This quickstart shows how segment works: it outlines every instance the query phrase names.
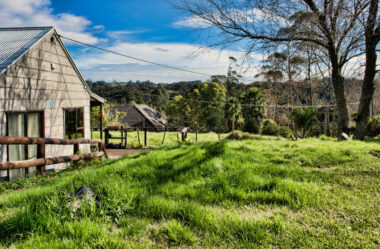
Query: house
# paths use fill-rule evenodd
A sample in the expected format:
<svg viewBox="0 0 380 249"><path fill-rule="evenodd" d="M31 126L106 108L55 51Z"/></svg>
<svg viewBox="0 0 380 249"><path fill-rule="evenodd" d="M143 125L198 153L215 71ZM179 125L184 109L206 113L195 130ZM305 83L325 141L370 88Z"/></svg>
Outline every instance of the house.
<svg viewBox="0 0 380 249"><path fill-rule="evenodd" d="M146 130L160 131L164 130L167 122L166 116L154 109L144 104L124 104L120 105L113 105L111 108L111 114L117 111L127 113L123 116L117 121L121 124L127 127L137 128L141 130L148 129Z"/></svg>
<svg viewBox="0 0 380 249"><path fill-rule="evenodd" d="M55 29L51 27L29 27L25 28L0 28L0 136L7 136L62 138L73 139L90 138L90 105L100 105L104 104L104 99L91 92ZM15 161L36 158L37 154L37 145L0 145L0 160L5 161ZM45 149L46 157L73 155L73 145L47 145ZM32 174L35 169L15 169L1 172L1 176L11 179L23 176L27 173ZM89 150L89 145L81 145L80 149L84 151Z"/></svg>

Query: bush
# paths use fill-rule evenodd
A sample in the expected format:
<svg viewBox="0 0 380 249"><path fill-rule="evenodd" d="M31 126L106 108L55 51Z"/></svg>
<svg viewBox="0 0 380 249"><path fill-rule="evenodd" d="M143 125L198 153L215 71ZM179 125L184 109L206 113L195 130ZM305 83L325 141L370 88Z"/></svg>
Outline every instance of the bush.
<svg viewBox="0 0 380 249"><path fill-rule="evenodd" d="M283 126L279 126L278 131L278 135L280 135L282 137L287 138L291 138L293 136L293 132L292 131L289 127Z"/></svg>
<svg viewBox="0 0 380 249"><path fill-rule="evenodd" d="M267 120L264 120L262 128L262 132L261 133L265 135L278 135L278 131L279 129L278 125L274 121L270 119L265 119Z"/></svg>
<svg viewBox="0 0 380 249"><path fill-rule="evenodd" d="M292 111L291 116L292 120L293 120L296 127L302 133L302 137L305 137L313 128L319 121L318 118L319 114L318 111L313 108L307 108L303 109L299 108L297 108Z"/></svg>
<svg viewBox="0 0 380 249"><path fill-rule="evenodd" d="M260 135L256 135L245 132L237 131L233 131L227 138L227 139L234 140L244 140L248 139L255 140L261 140L261 136Z"/></svg>
<svg viewBox="0 0 380 249"><path fill-rule="evenodd" d="M380 116L377 116L368 122L367 128L368 130L368 135L372 137L376 137L376 136L380 135Z"/></svg>
<svg viewBox="0 0 380 249"><path fill-rule="evenodd" d="M288 127L284 126L280 126L275 123L276 122L270 119L265 119L267 120L264 120L261 134L265 135L280 136L286 138L291 138L293 134L292 130Z"/></svg>
<svg viewBox="0 0 380 249"><path fill-rule="evenodd" d="M253 117L247 117L245 120L244 127L244 131L251 133L259 134L260 133L260 129L258 120L257 120Z"/></svg>

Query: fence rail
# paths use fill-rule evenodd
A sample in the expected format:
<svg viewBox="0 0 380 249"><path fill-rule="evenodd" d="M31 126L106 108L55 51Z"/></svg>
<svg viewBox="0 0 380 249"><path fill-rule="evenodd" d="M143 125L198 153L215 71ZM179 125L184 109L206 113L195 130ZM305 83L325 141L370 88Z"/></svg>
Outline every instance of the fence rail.
<svg viewBox="0 0 380 249"><path fill-rule="evenodd" d="M45 166L48 165L71 162L72 161L77 161L83 159L96 158L100 157L107 156L107 154L102 140L84 139L72 139L42 138L20 137L4 136L0 136L0 144L5 145L14 145L18 144L27 145L37 145L37 158L33 159L19 161L5 162L0 162L0 170L5 170L27 168L37 166L38 172L42 174L45 170ZM54 145L74 145L74 155L62 156L57 157L45 158L45 144ZM92 144L90 145L98 144L98 152L89 153L85 154L79 154L79 144Z"/></svg>

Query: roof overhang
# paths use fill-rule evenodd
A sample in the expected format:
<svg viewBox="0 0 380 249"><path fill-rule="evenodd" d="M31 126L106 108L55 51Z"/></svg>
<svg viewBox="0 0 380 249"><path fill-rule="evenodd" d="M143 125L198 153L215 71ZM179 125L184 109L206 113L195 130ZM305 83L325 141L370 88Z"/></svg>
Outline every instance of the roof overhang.
<svg viewBox="0 0 380 249"><path fill-rule="evenodd" d="M106 101L105 99L99 96L91 91L89 93L91 98L91 102L100 103L100 104L104 104Z"/></svg>

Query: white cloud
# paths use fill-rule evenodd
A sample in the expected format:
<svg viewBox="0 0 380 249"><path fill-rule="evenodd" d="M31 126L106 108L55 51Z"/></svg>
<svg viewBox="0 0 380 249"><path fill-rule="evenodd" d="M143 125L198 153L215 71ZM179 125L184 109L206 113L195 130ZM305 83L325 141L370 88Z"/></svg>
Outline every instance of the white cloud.
<svg viewBox="0 0 380 249"><path fill-rule="evenodd" d="M51 3L49 0L0 0L0 27L21 26L54 26L60 34L88 43L94 44L100 41L98 38L94 36L88 31L91 27L91 22L86 17L65 13L54 14L52 8L50 7ZM98 29L102 26L96 25L93 29Z"/></svg>
<svg viewBox="0 0 380 249"><path fill-rule="evenodd" d="M287 23L287 20L281 17L276 15L272 12L268 10L263 10L255 8L247 10L229 9L228 16L230 16L238 22L246 23L246 22L250 23L255 22L274 22L282 25ZM199 16L190 16L173 23L172 26L176 28L207 28L212 27L212 24ZM209 14L205 17L209 18L210 14L214 18L222 23L226 21L226 17L220 16L218 12L214 12L212 13L207 13Z"/></svg>
<svg viewBox="0 0 380 249"><path fill-rule="evenodd" d="M189 28L207 28L212 26L210 23L201 18L197 16L190 16L192 17L187 17L181 20L175 22L172 26L176 28L180 28L184 27Z"/></svg>
<svg viewBox="0 0 380 249"><path fill-rule="evenodd" d="M220 51L215 49L210 49L200 53L200 47L195 45L179 43L132 43L124 42L107 48L110 50L131 56L145 59L151 61L173 66L189 70L212 75L219 74L226 74L229 63L229 55L238 58L242 56L242 53L229 50ZM159 66L137 61L132 59L122 57L114 54L106 53L90 50L76 58L74 58L84 77L94 80L103 80L110 81L115 80L119 81L138 80L150 80L154 82L162 82L169 83L184 80L205 80L209 78L208 76L195 74L166 68ZM257 73L253 68L244 73L251 79ZM253 60L260 60L264 58L257 54L252 57Z"/></svg>

